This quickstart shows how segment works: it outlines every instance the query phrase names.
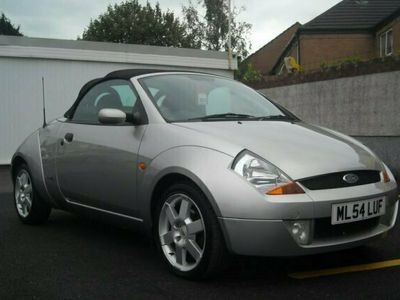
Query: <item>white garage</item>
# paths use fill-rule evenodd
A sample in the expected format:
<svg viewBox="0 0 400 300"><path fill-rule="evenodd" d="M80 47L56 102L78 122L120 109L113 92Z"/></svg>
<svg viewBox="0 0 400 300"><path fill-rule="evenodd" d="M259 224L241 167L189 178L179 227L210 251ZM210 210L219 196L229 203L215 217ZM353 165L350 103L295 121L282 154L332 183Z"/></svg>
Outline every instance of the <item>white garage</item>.
<svg viewBox="0 0 400 300"><path fill-rule="evenodd" d="M233 72L229 69L227 53L221 52L138 45L130 45L81 41L48 39L4 36L0 36L0 164L9 164L12 156L17 147L26 137L43 123L42 112L42 77L45 78L46 112L48 121L62 115L68 109L75 99L82 85L92 78L101 77L114 70L130 68L151 68L200 71L233 77ZM234 59L232 69L237 68L237 63Z"/></svg>

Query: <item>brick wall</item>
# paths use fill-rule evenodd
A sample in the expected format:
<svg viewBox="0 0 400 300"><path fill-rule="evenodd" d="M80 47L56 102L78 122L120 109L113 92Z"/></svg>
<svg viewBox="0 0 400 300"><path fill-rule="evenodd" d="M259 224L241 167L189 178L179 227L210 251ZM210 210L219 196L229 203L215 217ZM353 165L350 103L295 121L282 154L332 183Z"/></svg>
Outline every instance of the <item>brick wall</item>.
<svg viewBox="0 0 400 300"><path fill-rule="evenodd" d="M348 57L358 57L367 60L375 57L376 47L375 37L370 34L301 34L300 39L300 54L301 58L300 62L304 71L319 69L322 63L330 63Z"/></svg>
<svg viewBox="0 0 400 300"><path fill-rule="evenodd" d="M331 64L343 59L350 57L355 57L367 60L380 57L380 48L379 37L381 33L391 28L393 31L393 54L400 55L400 17L380 28L377 32L365 33L331 33L327 32L321 33L315 33L300 31L299 41L295 40L291 45L291 49L286 49L300 26L299 22L295 24L269 43L250 56L247 60L267 78L272 75L280 74L281 73L285 74L286 70L281 68L284 64L282 59L273 71L273 68L286 48L285 56L292 56L299 60L304 71L312 71L320 69L322 63ZM300 46L300 61L298 58L298 43Z"/></svg>

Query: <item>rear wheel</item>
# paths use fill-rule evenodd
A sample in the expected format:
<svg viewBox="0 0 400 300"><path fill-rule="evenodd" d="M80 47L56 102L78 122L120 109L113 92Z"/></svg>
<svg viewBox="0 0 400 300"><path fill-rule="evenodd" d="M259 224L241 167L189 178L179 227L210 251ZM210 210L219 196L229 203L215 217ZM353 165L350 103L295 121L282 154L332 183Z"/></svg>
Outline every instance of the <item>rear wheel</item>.
<svg viewBox="0 0 400 300"><path fill-rule="evenodd" d="M29 224L39 224L44 223L48 219L51 209L49 205L42 200L36 191L32 181L29 169L25 164L20 165L15 173L14 182L14 197L16 210L19 217L24 223Z"/></svg>
<svg viewBox="0 0 400 300"><path fill-rule="evenodd" d="M163 195L158 204L155 216L154 233L154 238L165 263L171 271L180 276L188 278L197 279L209 277L214 275L223 270L229 260L229 255L226 249L224 239L217 218L208 201L198 188L191 184L187 183L179 183L171 186Z"/></svg>

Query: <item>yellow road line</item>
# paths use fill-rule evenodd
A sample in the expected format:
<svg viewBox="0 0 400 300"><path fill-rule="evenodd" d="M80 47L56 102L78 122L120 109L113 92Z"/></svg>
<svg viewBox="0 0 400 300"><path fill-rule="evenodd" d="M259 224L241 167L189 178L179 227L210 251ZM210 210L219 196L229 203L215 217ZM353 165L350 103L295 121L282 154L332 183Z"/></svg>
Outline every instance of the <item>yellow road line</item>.
<svg viewBox="0 0 400 300"><path fill-rule="evenodd" d="M357 272L374 270L393 267L400 266L400 259L389 260L385 261L366 264L357 265L325 269L312 271L298 272L288 274L289 277L296 279L303 279L335 275L340 274Z"/></svg>

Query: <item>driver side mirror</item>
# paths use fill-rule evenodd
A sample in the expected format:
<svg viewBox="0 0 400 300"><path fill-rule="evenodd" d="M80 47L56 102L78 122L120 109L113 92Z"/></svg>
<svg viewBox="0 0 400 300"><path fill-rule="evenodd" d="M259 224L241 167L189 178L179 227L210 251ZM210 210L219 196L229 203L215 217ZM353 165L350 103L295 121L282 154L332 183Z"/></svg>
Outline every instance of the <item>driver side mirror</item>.
<svg viewBox="0 0 400 300"><path fill-rule="evenodd" d="M98 119L100 123L105 124L112 125L125 123L127 119L127 117L126 113L118 109L104 108L99 111L98 115Z"/></svg>

